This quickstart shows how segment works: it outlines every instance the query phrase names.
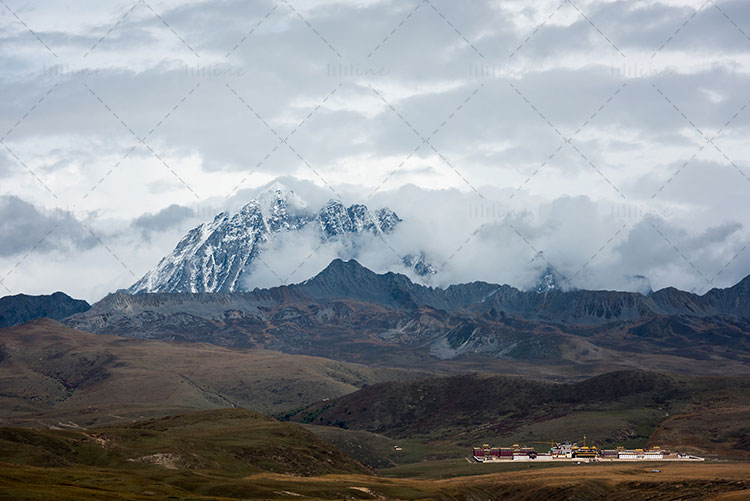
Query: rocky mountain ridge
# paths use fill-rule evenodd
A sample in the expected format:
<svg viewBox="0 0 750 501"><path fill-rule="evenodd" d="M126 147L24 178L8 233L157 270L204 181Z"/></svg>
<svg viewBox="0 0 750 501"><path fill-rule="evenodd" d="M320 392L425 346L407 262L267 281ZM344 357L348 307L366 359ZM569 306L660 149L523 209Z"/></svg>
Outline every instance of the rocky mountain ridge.
<svg viewBox="0 0 750 501"><path fill-rule="evenodd" d="M0 328L22 324L38 318L49 318L59 320L74 314L87 311L91 306L85 301L74 299L62 292L58 292L48 295L34 295L19 294L0 298Z"/></svg>
<svg viewBox="0 0 750 501"><path fill-rule="evenodd" d="M84 331L153 339L206 342L233 347L260 347L292 353L313 354L343 360L364 362L397 359L408 365L408 360L460 360L486 356L496 360L589 364L610 363L638 367L650 356L658 366L668 363L680 367L699 360L716 369L742 371L750 362L750 277L727 289L714 289L701 296L671 288L648 294L606 291L521 291L510 286L478 282L450 286L444 289L417 285L404 275L393 273L377 274L356 262L337 259L315 276L299 284L231 293L200 293L110 294L86 312L65 319L66 324Z"/></svg>
<svg viewBox="0 0 750 501"><path fill-rule="evenodd" d="M491 310L520 315L527 319L550 321L563 324L601 324L613 321L629 320L656 315L682 315L702 317L721 315L750 319L750 275L732 287L721 289L713 288L702 296L670 287L647 294L634 292L587 290L564 291L555 286L543 291L523 291L508 285L501 285L478 281L471 283L452 285L444 289L424 286L413 282L405 275L394 273L377 274L359 264L356 260L345 261L337 259L318 275L298 285L289 286L314 298L347 298L373 302L392 307L430 307L449 311L466 310L485 313Z"/></svg>

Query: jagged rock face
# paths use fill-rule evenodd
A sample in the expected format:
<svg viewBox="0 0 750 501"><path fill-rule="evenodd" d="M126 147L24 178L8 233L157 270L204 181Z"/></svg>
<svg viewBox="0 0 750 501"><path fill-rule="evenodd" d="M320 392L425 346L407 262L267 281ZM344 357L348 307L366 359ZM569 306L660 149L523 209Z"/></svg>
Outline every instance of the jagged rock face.
<svg viewBox="0 0 750 501"><path fill-rule="evenodd" d="M537 293L545 293L560 289L559 288L558 283L556 275L551 268L547 268L544 273L541 277L535 289Z"/></svg>
<svg viewBox="0 0 750 501"><path fill-rule="evenodd" d="M86 301L74 299L61 292L56 292L50 295L33 296L22 294L0 298L0 327L8 327L25 323L38 318L49 318L57 320L62 319L71 315L89 310L90 306Z"/></svg>
<svg viewBox="0 0 750 501"><path fill-rule="evenodd" d="M602 325L610 322L629 321L654 316L684 315L698 317L725 315L741 318L750 318L750 277L731 288L712 290L702 296L672 288L667 288L647 295L629 292L576 290L566 292L555 288L542 295L535 291L522 291L511 286L477 282L450 286L446 289L428 287L412 282L407 276L395 273L377 274L355 262L336 259L318 275L300 284L258 291L257 294L298 294L315 300L341 298L378 304L386 307L413 310L426 307L449 311L467 311L472 315L505 314L521 316L525 319L571 325Z"/></svg>
<svg viewBox="0 0 750 501"><path fill-rule="evenodd" d="M530 290L532 290L539 294L549 293L553 291L565 291L572 290L566 278L550 265L548 265L539 273L539 277L535 286Z"/></svg>
<svg viewBox="0 0 750 501"><path fill-rule="evenodd" d="M163 258L157 266L127 290L131 293L154 292L231 292L243 290L242 277L262 251L263 244L271 239L274 234L285 231L297 231L312 224L319 227L322 241L365 232L391 232L401 220L394 212L386 208L379 209L373 213L364 205L356 204L347 208L341 202L332 200L316 212L312 211L292 192L283 188L276 188L264 193L244 206L235 214L221 213L211 221L194 228L180 241L171 254Z"/></svg>
<svg viewBox="0 0 750 501"><path fill-rule="evenodd" d="M396 213L387 208L376 209L375 214L381 229L384 233L388 233L392 231L396 228L397 224L402 221L396 214Z"/></svg>
<svg viewBox="0 0 750 501"><path fill-rule="evenodd" d="M318 213L317 217L324 235L328 237L332 237L348 233L359 233L364 231L390 233L401 220L394 212L386 208L380 209L371 214L367 207L361 204L355 204L347 208L340 202L331 200Z"/></svg>
<svg viewBox="0 0 750 501"><path fill-rule="evenodd" d="M413 269L416 274L420 276L425 276L437 274L437 270L427 260L423 252L417 255L409 254L403 257L402 260L403 264L409 268Z"/></svg>

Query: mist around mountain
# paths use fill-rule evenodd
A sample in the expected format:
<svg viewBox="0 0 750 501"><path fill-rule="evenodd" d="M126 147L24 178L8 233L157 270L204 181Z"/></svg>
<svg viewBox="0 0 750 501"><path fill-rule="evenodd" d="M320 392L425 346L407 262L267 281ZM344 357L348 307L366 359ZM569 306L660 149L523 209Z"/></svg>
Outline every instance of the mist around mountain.
<svg viewBox="0 0 750 501"><path fill-rule="evenodd" d="M516 288L544 293L554 290L609 289L646 293L653 291L653 284L679 284L665 275L672 267L653 268L634 259L639 255L627 250L629 241L615 242L605 250L610 254L588 262L588 236L581 235L577 246L571 247L570 238L558 243L548 232L564 230L553 222L533 221L529 214L522 220L478 220L476 215L457 214L449 207L470 204L462 194L433 193L413 187L403 188L397 193L358 198L350 193L346 204L302 183L284 179L269 184L226 206L231 208L196 226L180 237L173 250L126 290L131 293L154 292L234 292L298 282L311 276L335 259L355 259L377 272L393 271L405 274L418 283L446 287L455 283L482 281L513 284ZM563 214L573 206L577 211L596 212L584 200L567 200L543 211ZM529 260L529 247L508 225L514 226L525 224L522 234L545 247L546 253L539 251ZM605 226L611 223L603 220L596 223ZM653 252L663 252L658 245ZM367 206L357 200L367 200ZM441 203L443 197L450 201Z"/></svg>
<svg viewBox="0 0 750 501"><path fill-rule="evenodd" d="M28 256L22 268L34 273L12 274L4 281L12 293L44 294L59 290L92 303L112 291L130 288L148 273L153 277L160 261L170 255L192 229L211 224L218 213L226 213L230 219L251 201L260 199L281 188L294 194L313 215L334 199L346 209L360 205L366 206L373 217L378 209L388 208L401 220L390 232L361 231L323 240L320 223L271 233L272 238L254 243L258 250L242 273L233 290L251 290L298 282L314 275L335 258L355 259L376 272L402 272L417 282L439 286L476 281L506 283L523 290L535 289L547 265L571 281L562 288L601 289L645 292L671 286L700 293L712 286L726 287L748 274L750 253L738 253L743 246L742 231L731 233L732 226L719 225L704 232L682 220L661 220L656 213L644 214L643 220L625 219L604 202L581 196L562 196L556 199L514 197L507 210L499 210L509 193L478 186L486 200L457 189L433 189L411 185L373 192L354 185L335 186L335 191L290 176L275 178L260 186L240 188L234 194L201 200L168 201L144 206L132 205L126 218L99 221L93 228L134 274L123 269L109 253L91 248L87 240L48 253L44 246ZM206 255L206 271L199 267L190 272L199 286L206 275L217 275L205 290L230 284ZM653 228L658 228L704 276L697 274ZM23 255L4 260L7 271L14 266ZM613 240L608 240L621 224L627 226ZM534 256L543 249L546 262ZM586 224L574 224L583 215ZM22 224L13 231L23 235ZM52 218L44 224L55 225Z"/></svg>
<svg viewBox="0 0 750 501"><path fill-rule="evenodd" d="M234 212L221 212L210 221L193 228L179 241L174 250L126 291L130 293L159 292L236 292L253 290L256 286L255 274L269 272L277 281L285 282L290 269L295 271L315 254L329 252L333 258L356 259L362 254L380 253L391 257L380 261L391 271L407 271L413 278L429 281L440 276L442 258L426 253L425 248L430 242L416 242L403 256L384 239L398 229L403 221L395 212L386 207L371 210L367 205L357 203L347 206L337 200L330 200L318 208L310 207L295 191L276 181ZM544 259L541 251L534 260L538 268L536 282L528 288L540 293L572 289L568 279ZM300 255L297 248L307 249Z"/></svg>
<svg viewBox="0 0 750 501"><path fill-rule="evenodd" d="M366 205L356 204L346 207L339 201L331 200L319 209L313 210L292 191L281 185L277 185L246 204L236 213L222 212L211 221L189 231L170 254L162 259L157 266L128 289L129 293L156 292L234 292L253 288L244 280L258 264L267 245L280 233L311 231L316 235L321 245L327 241L348 239L349 246L355 245L352 236L364 233L379 234L392 232L401 221L397 214L386 207L371 211ZM422 260L415 260L410 266L423 270L426 266Z"/></svg>

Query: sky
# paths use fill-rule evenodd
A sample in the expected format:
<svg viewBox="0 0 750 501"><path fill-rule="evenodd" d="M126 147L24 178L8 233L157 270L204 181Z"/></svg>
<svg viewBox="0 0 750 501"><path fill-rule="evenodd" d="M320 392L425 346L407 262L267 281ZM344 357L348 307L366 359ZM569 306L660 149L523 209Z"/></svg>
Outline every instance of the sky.
<svg viewBox="0 0 750 501"><path fill-rule="evenodd" d="M440 268L434 285L480 280L530 287L543 267L554 266L576 287L627 290L673 286L698 293L732 285L750 273L749 227L750 163L750 3L736 0L406 1L356 0L52 2L1 0L0 11L0 294L65 292L91 301L132 284L172 249L186 231L224 210L235 210L279 179L316 205L327 198L394 209L404 222L388 244L399 252L418 248ZM290 234L288 246L276 247L267 255L279 269L300 269L293 281L305 280L341 252L335 248L298 267L301 244ZM375 242L361 254L362 263L382 272L393 266ZM272 276L257 276L256 285L276 285Z"/></svg>

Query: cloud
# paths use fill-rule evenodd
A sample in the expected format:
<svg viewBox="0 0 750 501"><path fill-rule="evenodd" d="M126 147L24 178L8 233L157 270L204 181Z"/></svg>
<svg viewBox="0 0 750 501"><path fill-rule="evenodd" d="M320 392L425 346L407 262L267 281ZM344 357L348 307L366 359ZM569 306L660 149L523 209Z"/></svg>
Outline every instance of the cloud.
<svg viewBox="0 0 750 501"><path fill-rule="evenodd" d="M152 234L174 229L177 226L189 219L195 218L196 214L190 207L173 204L155 213L147 213L138 217L131 223L133 227L137 229L146 240L150 240Z"/></svg>
<svg viewBox="0 0 750 501"><path fill-rule="evenodd" d="M246 279L248 287L265 287L303 280L320 271L334 258L355 259L377 272L398 271L421 283L442 287L477 280L508 284L521 288L533 287L543 271L550 265L567 279L569 287L642 291L677 285L685 289L704 291L711 287L733 285L748 273L733 257L741 256L747 236L745 226L735 220L713 225L699 232L674 217L651 212L630 211L582 196L564 196L549 201L523 202L514 208L454 190L425 190L412 185L397 190L378 194L369 203L371 210L384 206L394 209L403 220L394 232L380 237L365 233L322 243L316 228L311 227L302 232L281 233L268 243L261 262L256 262ZM439 273L429 277L419 277L402 263L403 256L424 254L426 259Z"/></svg>
<svg viewBox="0 0 750 501"><path fill-rule="evenodd" d="M613 261L609 266L615 263L622 269L648 277L658 288L672 286L702 292L719 285L732 285L747 275L747 268L739 274L735 271L721 277L726 272L725 268L742 252L747 233L739 222L730 222L710 227L697 234L687 228L678 226L661 218L649 215L635 224L625 237L614 246ZM603 282L603 277L599 277L598 281Z"/></svg>
<svg viewBox="0 0 750 501"><path fill-rule="evenodd" d="M0 213L2 217L0 221L0 256L8 256L30 252L48 253L54 251L67 252L84 249L88 249L96 245L96 240L81 223L68 213L57 211L48 214L41 212L33 205L15 196L0 196Z"/></svg>

